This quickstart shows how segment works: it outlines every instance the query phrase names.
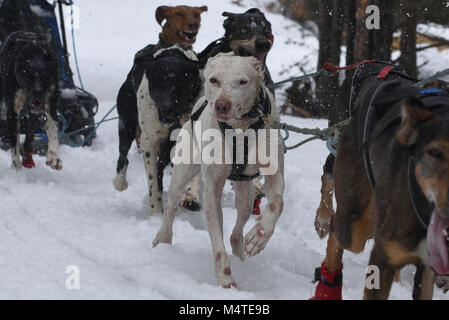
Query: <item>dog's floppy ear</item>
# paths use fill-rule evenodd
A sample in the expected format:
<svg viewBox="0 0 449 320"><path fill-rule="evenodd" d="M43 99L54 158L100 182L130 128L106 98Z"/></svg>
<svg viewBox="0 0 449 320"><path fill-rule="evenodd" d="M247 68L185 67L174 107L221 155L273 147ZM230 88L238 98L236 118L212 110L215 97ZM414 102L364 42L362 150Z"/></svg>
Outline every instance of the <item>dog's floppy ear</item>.
<svg viewBox="0 0 449 320"><path fill-rule="evenodd" d="M238 14L228 12L224 12L223 11L222 16L227 17L228 17L232 18L236 16Z"/></svg>
<svg viewBox="0 0 449 320"><path fill-rule="evenodd" d="M196 10L197 8L200 12L201 13L208 11L208 7L206 6L202 6L200 7L196 7Z"/></svg>
<svg viewBox="0 0 449 320"><path fill-rule="evenodd" d="M425 109L422 103L418 98L414 97L408 97L403 103L401 109L401 122L400 129L398 133L397 137L400 143L409 146L415 144L417 139L420 125L433 118L433 113Z"/></svg>
<svg viewBox="0 0 449 320"><path fill-rule="evenodd" d="M170 10L170 7L168 6L159 6L157 9L155 14L156 20L160 26L162 22L162 21L168 17L168 14Z"/></svg>

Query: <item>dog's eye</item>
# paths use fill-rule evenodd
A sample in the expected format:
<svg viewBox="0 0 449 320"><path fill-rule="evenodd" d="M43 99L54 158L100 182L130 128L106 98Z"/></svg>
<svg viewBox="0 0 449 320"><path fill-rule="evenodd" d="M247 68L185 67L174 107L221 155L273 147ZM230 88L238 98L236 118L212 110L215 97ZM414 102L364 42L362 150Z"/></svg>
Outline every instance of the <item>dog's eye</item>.
<svg viewBox="0 0 449 320"><path fill-rule="evenodd" d="M440 149L434 148L432 148L427 150L427 153L434 158L438 159L442 159L444 158L443 154Z"/></svg>
<svg viewBox="0 0 449 320"><path fill-rule="evenodd" d="M217 84L218 82L219 81L215 78L213 77L209 79L209 82L213 84Z"/></svg>
<svg viewBox="0 0 449 320"><path fill-rule="evenodd" d="M249 81L243 79L239 81L239 84L242 85L246 85L248 82Z"/></svg>
<svg viewBox="0 0 449 320"><path fill-rule="evenodd" d="M248 29L246 27L242 27L240 30L241 33L243 34L247 34L248 33Z"/></svg>
<svg viewBox="0 0 449 320"><path fill-rule="evenodd" d="M182 18L183 16L184 18L184 14L181 12L177 12L176 14L177 16Z"/></svg>

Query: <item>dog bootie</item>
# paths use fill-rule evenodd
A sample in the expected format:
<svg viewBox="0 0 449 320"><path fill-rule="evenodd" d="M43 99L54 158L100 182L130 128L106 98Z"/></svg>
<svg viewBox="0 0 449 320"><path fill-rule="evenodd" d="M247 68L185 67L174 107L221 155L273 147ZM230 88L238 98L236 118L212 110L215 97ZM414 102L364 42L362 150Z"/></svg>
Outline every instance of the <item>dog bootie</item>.
<svg viewBox="0 0 449 320"><path fill-rule="evenodd" d="M23 167L30 168L31 168L35 167L35 163L32 156L32 153L23 153L22 158L22 163Z"/></svg>
<svg viewBox="0 0 449 320"><path fill-rule="evenodd" d="M254 201L253 210L252 214L255 215L260 215L261 213L260 205L261 201L261 200L258 196Z"/></svg>
<svg viewBox="0 0 449 320"><path fill-rule="evenodd" d="M321 266L315 270L315 277L314 282L318 282L315 292L315 295L309 300L342 300L342 269L343 267L337 270L330 270L326 268L324 262L323 262Z"/></svg>

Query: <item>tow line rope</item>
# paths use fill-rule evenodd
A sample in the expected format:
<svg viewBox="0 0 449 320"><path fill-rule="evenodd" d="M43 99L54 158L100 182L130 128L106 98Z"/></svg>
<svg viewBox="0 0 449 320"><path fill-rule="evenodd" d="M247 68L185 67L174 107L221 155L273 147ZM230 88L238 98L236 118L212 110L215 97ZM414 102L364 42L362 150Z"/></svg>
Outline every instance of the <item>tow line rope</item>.
<svg viewBox="0 0 449 320"><path fill-rule="evenodd" d="M282 138L283 140L284 152L297 148L311 141L319 139L327 142L328 149L335 155L336 151L335 146L336 146L341 128L349 124L351 118L348 118L330 127L324 129L314 128L302 128L284 123L279 124L278 129L282 130L286 134ZM102 123L118 119L119 117L107 118L118 105L114 105L99 122L82 128L69 133L65 132L71 123L64 118L62 114L58 113L63 121L63 127L59 134L61 140L62 140L72 147L78 147L82 146L93 137L99 127ZM335 76L337 72L343 70L354 69L363 64L376 62L374 60L364 60L364 61L346 66L340 67L327 62L323 65L323 69L316 72L290 78L274 83L270 87L277 87L283 84L290 82L302 80L308 78L315 78L321 76ZM290 138L290 131L298 133L313 136L292 146L286 146L285 142ZM449 68L448 68L416 83L415 86L421 87L436 80L437 79L449 75ZM75 134L82 132L91 128L95 128L84 138L83 142L77 144L72 141L70 137ZM82 78L79 73L80 83ZM78 74L79 71L77 66Z"/></svg>
<svg viewBox="0 0 449 320"><path fill-rule="evenodd" d="M314 128L316 129L305 128L301 128L283 123L278 126L279 129L284 131L286 136L282 137L283 140L284 152L297 148L313 140L319 139L327 142L327 147L332 154L336 155L336 147L337 146L341 128L349 124L352 118L350 117L330 127L324 129ZM354 69L363 64L376 62L373 60L364 60L364 61L354 64L342 67L336 66L328 62L324 64L323 69L317 72L303 75L304 76L295 77L281 81L272 85L274 87L288 82L311 77L317 77L322 75L333 76L339 71L343 70ZM300 142L290 147L286 146L285 142L290 136L289 131L291 131L307 135L311 135L313 136ZM449 68L437 73L414 84L417 87L421 87L442 77L449 75Z"/></svg>

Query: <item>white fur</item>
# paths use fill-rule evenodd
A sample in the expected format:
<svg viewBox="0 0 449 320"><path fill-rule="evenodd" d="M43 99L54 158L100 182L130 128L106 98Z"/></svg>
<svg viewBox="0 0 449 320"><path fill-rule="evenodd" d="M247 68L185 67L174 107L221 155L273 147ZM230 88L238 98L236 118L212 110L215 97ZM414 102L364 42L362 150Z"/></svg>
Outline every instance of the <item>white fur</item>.
<svg viewBox="0 0 449 320"><path fill-rule="evenodd" d="M201 125L202 130L214 128L219 130L217 119L213 115L214 102L222 96L232 101L231 118L228 122L235 128L248 128L252 122L247 120L236 120L249 111L255 101L259 88L263 89L269 97L272 107L271 120L266 124L266 128L272 128L279 119L274 99L263 83L263 75L258 61L251 57L239 57L232 54L221 54L209 60L204 73L205 79L205 94L208 104L198 121ZM219 286L228 287L235 284L231 274L230 264L224 245L221 201L224 185L230 173L232 165L228 164L175 164L168 194L168 202L163 219L163 223L153 242L153 247L161 243L172 243L172 229L178 202L185 187L195 175L201 172L204 182L203 199L205 213L212 245L216 276ZM254 197L254 187L252 182L235 182L234 186L236 191L235 204L237 211L237 220L230 238L233 254L237 256L243 260L246 256L253 256L263 250L274 231L276 223L282 211L283 205L284 180L283 171L283 149L279 141L277 153L278 169L274 175L265 176L265 182L264 187L268 200L267 206L254 227L243 238L243 229L251 214ZM256 164L248 165L243 174L250 175L256 173L260 166ZM190 121L182 128L192 134ZM215 77L220 84L216 85L209 82L211 77ZM203 103L204 99L200 99L194 109L195 110ZM238 84L243 79L247 80L247 84L243 85ZM195 137L193 141L198 141L199 137ZM277 129L278 136L280 140L280 134Z"/></svg>

